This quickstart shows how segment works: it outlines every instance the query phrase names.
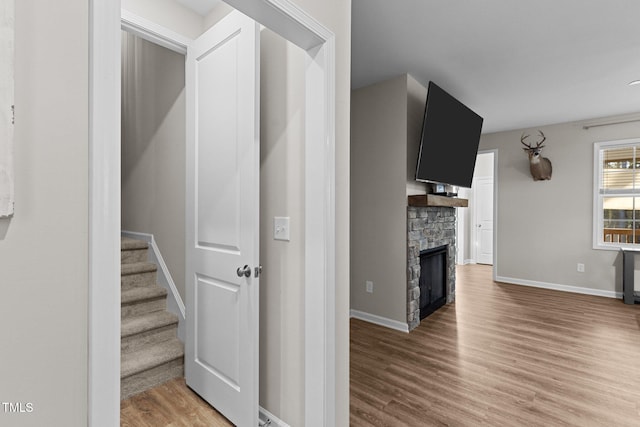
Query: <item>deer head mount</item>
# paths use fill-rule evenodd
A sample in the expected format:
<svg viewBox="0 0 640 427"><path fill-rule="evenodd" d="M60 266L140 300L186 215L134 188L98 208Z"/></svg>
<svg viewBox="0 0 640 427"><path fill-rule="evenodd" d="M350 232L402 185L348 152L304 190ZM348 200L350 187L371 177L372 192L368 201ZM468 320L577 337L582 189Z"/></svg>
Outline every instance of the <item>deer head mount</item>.
<svg viewBox="0 0 640 427"><path fill-rule="evenodd" d="M527 151L530 165L530 171L534 181L545 180L550 180L552 175L552 166L551 161L547 158L542 156L541 153L546 138L542 131L537 131L542 139L534 144L537 144L534 146L525 142L529 135L522 134L521 138L521 142L525 147L523 150Z"/></svg>

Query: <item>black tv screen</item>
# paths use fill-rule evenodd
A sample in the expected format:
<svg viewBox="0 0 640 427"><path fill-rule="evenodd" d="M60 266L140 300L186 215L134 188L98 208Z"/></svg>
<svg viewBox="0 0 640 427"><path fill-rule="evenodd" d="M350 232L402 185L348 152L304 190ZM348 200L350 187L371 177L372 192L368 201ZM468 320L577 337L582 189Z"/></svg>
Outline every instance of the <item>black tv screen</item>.
<svg viewBox="0 0 640 427"><path fill-rule="evenodd" d="M416 176L417 181L445 184L470 188L471 186L482 127L483 118L456 99L434 83L429 82Z"/></svg>

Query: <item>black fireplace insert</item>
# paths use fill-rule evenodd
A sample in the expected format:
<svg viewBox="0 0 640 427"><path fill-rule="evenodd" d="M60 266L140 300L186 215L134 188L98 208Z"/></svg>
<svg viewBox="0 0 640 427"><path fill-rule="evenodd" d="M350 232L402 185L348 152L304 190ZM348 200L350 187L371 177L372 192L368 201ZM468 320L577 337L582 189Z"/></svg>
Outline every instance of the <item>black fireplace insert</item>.
<svg viewBox="0 0 640 427"><path fill-rule="evenodd" d="M446 303L446 289L448 265L447 258L447 245L443 245L435 248L425 250L420 252L420 276L419 280L420 296L420 319L422 320Z"/></svg>

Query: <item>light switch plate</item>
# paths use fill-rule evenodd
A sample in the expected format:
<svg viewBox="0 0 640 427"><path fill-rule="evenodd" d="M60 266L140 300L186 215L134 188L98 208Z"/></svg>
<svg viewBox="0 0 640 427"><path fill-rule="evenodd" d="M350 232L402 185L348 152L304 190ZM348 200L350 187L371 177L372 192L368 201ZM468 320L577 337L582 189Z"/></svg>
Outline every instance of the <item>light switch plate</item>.
<svg viewBox="0 0 640 427"><path fill-rule="evenodd" d="M274 217L274 239L277 240L290 241L290 217Z"/></svg>

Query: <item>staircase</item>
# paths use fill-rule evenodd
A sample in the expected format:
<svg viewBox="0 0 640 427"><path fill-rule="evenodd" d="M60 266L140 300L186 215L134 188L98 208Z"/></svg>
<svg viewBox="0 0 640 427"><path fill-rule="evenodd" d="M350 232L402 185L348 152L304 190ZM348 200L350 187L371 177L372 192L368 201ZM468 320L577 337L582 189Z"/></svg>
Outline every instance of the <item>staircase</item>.
<svg viewBox="0 0 640 427"><path fill-rule="evenodd" d="M176 377L184 376L183 360L184 356L184 347L177 337L178 317L166 311L166 302L167 290L157 285L156 278L157 265L147 261L148 243L124 237L121 240L121 396L122 400Z"/></svg>

